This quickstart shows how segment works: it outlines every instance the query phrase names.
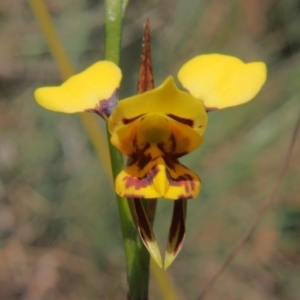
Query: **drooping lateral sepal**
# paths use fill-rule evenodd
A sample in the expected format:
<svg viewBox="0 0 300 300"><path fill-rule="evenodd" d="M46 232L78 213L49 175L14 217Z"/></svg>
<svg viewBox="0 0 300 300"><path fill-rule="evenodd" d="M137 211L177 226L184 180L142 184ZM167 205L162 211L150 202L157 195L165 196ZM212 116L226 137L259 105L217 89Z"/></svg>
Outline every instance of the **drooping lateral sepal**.
<svg viewBox="0 0 300 300"><path fill-rule="evenodd" d="M180 251L184 241L185 235L185 222L186 218L187 200L181 199L176 200L178 201L174 201L174 205L172 218L171 225L169 231L167 247L165 255L164 266L165 271L173 262Z"/></svg>
<svg viewBox="0 0 300 300"><path fill-rule="evenodd" d="M157 264L161 269L162 267L162 261L161 256L157 242L153 231L142 203L141 199L128 198L128 199L133 217L138 231L141 239L146 248L153 259Z"/></svg>

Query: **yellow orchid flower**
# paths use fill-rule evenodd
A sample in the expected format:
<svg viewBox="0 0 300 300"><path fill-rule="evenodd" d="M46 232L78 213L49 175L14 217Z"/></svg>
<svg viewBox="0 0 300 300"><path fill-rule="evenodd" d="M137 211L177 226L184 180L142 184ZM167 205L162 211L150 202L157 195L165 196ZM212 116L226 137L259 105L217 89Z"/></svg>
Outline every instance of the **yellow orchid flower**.
<svg viewBox="0 0 300 300"><path fill-rule="evenodd" d="M106 61L98 62L82 72L70 78L59 87L47 87L36 89L35 98L40 105L48 109L60 112L69 113L93 111L108 119L108 128L112 135L111 140L112 144L124 154L131 158L127 167L117 176L115 185L116 191L120 196L136 198L154 198L163 197L174 200L181 199L195 198L200 190L200 179L195 173L179 163L178 158L192 151L201 145L207 122L206 110L219 109L244 103L250 100L258 93L266 78L266 66L260 62L246 64L234 57L217 54L199 55L186 63L179 71L178 77L183 86L188 92L180 91L176 86L172 77L167 78L163 84L154 89L117 102L116 93L119 87L122 75L120 69L113 63Z"/></svg>
<svg viewBox="0 0 300 300"><path fill-rule="evenodd" d="M202 144L202 135L206 128L207 120L207 115L202 103L189 94L181 91L177 88L172 77L169 77L162 85L157 88L141 94L122 100L117 106L110 117L108 122L109 130L112 134L111 143L124 154L131 157L130 164L116 177L116 191L120 196L138 198L157 198L162 196L169 199L185 199L197 197L200 189L200 180L196 174L178 162L178 158L192 151Z"/></svg>

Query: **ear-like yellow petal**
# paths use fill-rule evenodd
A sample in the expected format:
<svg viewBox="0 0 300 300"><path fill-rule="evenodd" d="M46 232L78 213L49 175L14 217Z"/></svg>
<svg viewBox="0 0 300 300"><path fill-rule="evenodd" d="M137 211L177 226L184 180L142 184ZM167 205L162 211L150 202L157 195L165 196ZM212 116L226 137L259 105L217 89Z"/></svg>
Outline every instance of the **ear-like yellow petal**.
<svg viewBox="0 0 300 300"><path fill-rule="evenodd" d="M258 93L265 81L267 72L265 63L259 62L245 63L235 57L217 54L209 54L197 56L183 65L179 71L178 77L184 88L196 98L202 100L206 109L220 109L245 103L253 98Z"/></svg>
<svg viewBox="0 0 300 300"><path fill-rule="evenodd" d="M60 112L69 113L83 112L90 109L95 109L99 104L101 100L106 100L110 98L118 88L122 77L121 70L114 63L107 61L99 61L80 73L71 77L64 83L60 86L56 87L45 87L37 89L34 95L37 102L42 106L47 109Z"/></svg>
<svg viewBox="0 0 300 300"><path fill-rule="evenodd" d="M109 126L109 130L112 134L121 128L127 125L141 116L148 113L160 113L166 115L175 120L189 126L202 135L206 128L207 122L207 115L202 103L189 94L179 90L176 86L172 77L170 75L162 85L154 89L120 101L110 117L108 125Z"/></svg>

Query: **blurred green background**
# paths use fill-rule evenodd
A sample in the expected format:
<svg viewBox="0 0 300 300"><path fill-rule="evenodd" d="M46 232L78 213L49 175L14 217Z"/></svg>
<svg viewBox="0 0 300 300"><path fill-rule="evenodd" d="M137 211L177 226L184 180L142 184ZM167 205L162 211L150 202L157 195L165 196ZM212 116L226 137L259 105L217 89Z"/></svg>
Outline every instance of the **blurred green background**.
<svg viewBox="0 0 300 300"><path fill-rule="evenodd" d="M109 180L77 115L65 115L44 110L35 103L33 96L34 89L40 86L60 84L61 80L58 69L52 57L39 26L26 0L0 0L0 300L29 299L126 299L125 263L115 196ZM262 204L268 196L279 174L299 112L300 80L300 2L296 0L213 0L209 1L181 0L130 0L125 16L121 60L124 77L120 90L121 98L135 93L144 21L149 17L152 30L152 53L156 85L160 84L169 74L175 75L185 61L200 53L223 53L237 56L245 61L265 61L268 66L268 81L256 98L246 105L209 114L209 124L203 147L181 160L201 176L203 186L199 198L189 201L186 240L181 252L167 273L178 299L196 299L207 282L226 258L231 249L256 216ZM208 295L206 299L280 300L300 300L300 187L299 183L300 149L299 135L296 146L276 200L249 241L241 250ZM47 0L46 4L68 54L78 72L104 56L103 1L91 0ZM172 202L160 199L154 228L161 247L165 246L172 210ZM152 275L150 285L150 299L164 299L156 278ZM99 127L104 128L99 117Z"/></svg>

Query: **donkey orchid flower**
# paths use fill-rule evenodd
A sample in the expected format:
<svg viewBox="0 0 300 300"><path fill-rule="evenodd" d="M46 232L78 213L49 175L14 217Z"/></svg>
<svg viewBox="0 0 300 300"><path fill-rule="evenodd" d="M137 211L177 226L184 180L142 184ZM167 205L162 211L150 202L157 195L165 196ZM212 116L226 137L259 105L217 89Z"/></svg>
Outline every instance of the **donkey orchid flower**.
<svg viewBox="0 0 300 300"><path fill-rule="evenodd" d="M181 199L195 198L200 190L200 179L195 173L179 163L178 159L200 146L203 140L202 136L206 128L207 122L206 110L220 109L244 103L250 100L258 93L266 78L266 68L263 62L245 63L234 57L218 54L209 54L195 57L182 66L178 74L178 78L187 92L181 91L177 88L172 77L168 77L163 84L152 90L128 98L118 102L116 96L122 76L121 69L110 61L101 61L96 63L82 72L70 78L59 87L47 87L36 89L35 98L40 105L50 110L67 113L90 111L96 112L108 119L108 128L112 135L111 140L112 144L131 159L128 165L116 178L115 187L117 193L122 196L137 198L152 198L163 197L174 200Z"/></svg>
<svg viewBox="0 0 300 300"><path fill-rule="evenodd" d="M168 77L161 85L153 89L153 80L150 53L150 43L148 38L148 50L148 54L143 53L141 66L142 74L139 78L146 79L139 88L140 94L128 98L118 102L117 94L122 76L121 69L110 61L99 61L82 72L70 78L60 86L39 88L35 93L35 98L40 105L47 109L65 113L94 112L106 119L111 136L111 143L125 155L129 157L128 165L120 172L115 181L115 189L117 194L128 198L138 231L143 242L154 260L162 268L162 263L159 249L148 216L140 199L155 199L159 197L175 200L172 220L169 233L164 265L165 269L169 267L179 252L184 240L187 199L196 197L200 191L201 185L199 177L192 171L180 163L178 159L202 145L203 137L207 124L207 111L220 109L241 104L251 100L260 90L266 79L266 68L264 63L256 62L247 64L234 57L217 54L200 55L190 60L181 67L178 74L178 78L186 91L181 91L177 88L172 77ZM151 204L155 206L156 202L152 200Z"/></svg>
<svg viewBox="0 0 300 300"><path fill-rule="evenodd" d="M206 128L207 120L207 115L202 103L189 94L178 90L171 76L161 86L147 92L122 100L117 106L110 117L108 122L109 130L112 134L111 143L124 154L131 158L129 165L116 177L116 191L120 196L136 198L157 198L162 196L171 200L194 198L198 195L200 188L200 180L196 174L178 162L178 158L192 151L201 145L203 139L202 135Z"/></svg>

